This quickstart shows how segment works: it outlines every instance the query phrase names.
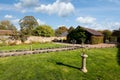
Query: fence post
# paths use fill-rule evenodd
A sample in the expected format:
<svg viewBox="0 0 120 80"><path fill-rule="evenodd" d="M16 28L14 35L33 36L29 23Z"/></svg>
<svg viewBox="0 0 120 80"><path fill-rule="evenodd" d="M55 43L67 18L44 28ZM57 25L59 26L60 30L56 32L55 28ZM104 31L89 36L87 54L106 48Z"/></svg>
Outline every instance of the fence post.
<svg viewBox="0 0 120 80"><path fill-rule="evenodd" d="M30 45L30 49L32 52L32 45Z"/></svg>

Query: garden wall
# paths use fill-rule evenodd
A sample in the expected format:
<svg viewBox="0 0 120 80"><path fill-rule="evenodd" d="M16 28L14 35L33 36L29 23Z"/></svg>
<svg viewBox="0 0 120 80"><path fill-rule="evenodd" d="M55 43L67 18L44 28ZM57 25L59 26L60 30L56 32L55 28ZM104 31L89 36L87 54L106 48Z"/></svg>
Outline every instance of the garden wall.
<svg viewBox="0 0 120 80"><path fill-rule="evenodd" d="M32 36L28 37L26 41L23 43L27 43L38 42L43 43L48 42L52 42L54 40L66 40L66 37L43 37L35 36ZM21 44L21 41L19 40L13 40L9 38L11 36L1 36L0 39L0 44L3 44L6 45L4 44L8 45Z"/></svg>
<svg viewBox="0 0 120 80"><path fill-rule="evenodd" d="M42 37L34 36L30 36L30 38L29 36L25 42L26 43L35 42L39 42L43 43L48 42L52 42L54 40L66 40L66 37Z"/></svg>

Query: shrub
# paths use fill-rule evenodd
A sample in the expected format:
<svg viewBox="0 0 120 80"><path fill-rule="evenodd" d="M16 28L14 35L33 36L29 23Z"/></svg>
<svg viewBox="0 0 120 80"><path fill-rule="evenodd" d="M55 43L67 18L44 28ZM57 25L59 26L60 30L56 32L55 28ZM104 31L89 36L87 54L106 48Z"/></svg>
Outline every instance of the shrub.
<svg viewBox="0 0 120 80"><path fill-rule="evenodd" d="M117 42L117 37L113 36L110 37L110 42Z"/></svg>
<svg viewBox="0 0 120 80"><path fill-rule="evenodd" d="M75 41L77 42L75 43L81 43L85 42L86 38L87 38L84 28L83 28L80 26L78 26L78 27L70 32L67 36L67 40L68 42Z"/></svg>
<svg viewBox="0 0 120 80"><path fill-rule="evenodd" d="M59 28L55 30L55 36L60 37L64 35L62 34L68 32L68 28L67 30L66 26L63 26L59 27Z"/></svg>
<svg viewBox="0 0 120 80"><path fill-rule="evenodd" d="M96 44L103 43L103 37L101 36L92 36L91 38L91 42L92 44Z"/></svg>
<svg viewBox="0 0 120 80"><path fill-rule="evenodd" d="M41 25L37 27L33 30L33 35L36 36L49 37L54 36L54 31L51 26L47 25Z"/></svg>
<svg viewBox="0 0 120 80"><path fill-rule="evenodd" d="M20 38L21 42L25 42L26 41L28 36L23 34L19 36L21 37Z"/></svg>

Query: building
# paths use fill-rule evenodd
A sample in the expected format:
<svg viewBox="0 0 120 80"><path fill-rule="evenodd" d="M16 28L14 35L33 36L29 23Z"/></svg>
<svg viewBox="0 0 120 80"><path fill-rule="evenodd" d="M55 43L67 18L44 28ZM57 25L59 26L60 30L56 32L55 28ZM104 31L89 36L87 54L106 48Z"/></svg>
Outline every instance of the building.
<svg viewBox="0 0 120 80"><path fill-rule="evenodd" d="M71 43L74 41L79 44L84 43L82 42L89 44L96 44L103 43L103 34L95 30L83 27L79 26L77 28L70 32L67 36L67 41Z"/></svg>
<svg viewBox="0 0 120 80"><path fill-rule="evenodd" d="M13 35L15 33L11 30L0 30L0 35L5 36Z"/></svg>
<svg viewBox="0 0 120 80"><path fill-rule="evenodd" d="M87 28L84 28L84 29L86 33L87 39L86 38L86 43L96 44L99 43L103 43L103 34L95 30ZM96 41L96 39L97 39L97 40Z"/></svg>
<svg viewBox="0 0 120 80"><path fill-rule="evenodd" d="M118 30L114 30L112 35L117 37L117 42L119 42L120 44L120 29Z"/></svg>

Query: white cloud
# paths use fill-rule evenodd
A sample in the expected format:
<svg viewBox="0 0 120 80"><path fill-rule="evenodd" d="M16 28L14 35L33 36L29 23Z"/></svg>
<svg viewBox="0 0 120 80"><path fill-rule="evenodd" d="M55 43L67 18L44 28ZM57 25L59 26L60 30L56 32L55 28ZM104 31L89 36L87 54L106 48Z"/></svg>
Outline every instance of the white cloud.
<svg viewBox="0 0 120 80"><path fill-rule="evenodd" d="M81 23L81 26L93 29L98 30L107 30L105 29L111 30L115 30L120 28L120 22L118 22L110 21L106 19L99 23L98 21L97 23L97 19L92 17L79 17L75 20L80 23Z"/></svg>
<svg viewBox="0 0 120 80"><path fill-rule="evenodd" d="M92 24L85 24L82 26L89 28L91 28L97 30L107 30L105 29L110 30L116 30L120 28L120 22L108 22L98 23L96 22Z"/></svg>
<svg viewBox="0 0 120 80"><path fill-rule="evenodd" d="M32 12L36 11L34 12L39 12L49 14L56 14L63 17L66 16L70 15L68 14L73 14L75 10L73 4L69 1L71 0L57 0L54 2L50 4L45 5L47 4L40 4L39 0L19 0L19 2L14 4L14 5L16 9L17 10L18 10L23 13L30 11L31 12L32 10Z"/></svg>
<svg viewBox="0 0 120 80"><path fill-rule="evenodd" d="M56 0L59 2L66 2L66 3L71 1L69 0Z"/></svg>
<svg viewBox="0 0 120 80"><path fill-rule="evenodd" d="M13 5L15 6L15 7L20 9L21 7L22 9L22 3L17 3Z"/></svg>
<svg viewBox="0 0 120 80"><path fill-rule="evenodd" d="M111 2L120 3L120 0L107 0Z"/></svg>
<svg viewBox="0 0 120 80"><path fill-rule="evenodd" d="M79 23L88 24L94 23L96 20L96 18L90 17L79 17L75 20Z"/></svg>
<svg viewBox="0 0 120 80"><path fill-rule="evenodd" d="M5 15L4 18L5 18L11 22L12 24L17 25L19 24L19 20L21 19L17 19L15 16L9 15Z"/></svg>
<svg viewBox="0 0 120 80"><path fill-rule="evenodd" d="M1 4L0 2L0 10L3 10L12 11L16 9L11 5L9 4Z"/></svg>
<svg viewBox="0 0 120 80"><path fill-rule="evenodd" d="M21 12L24 13L28 11L26 9L22 9Z"/></svg>
<svg viewBox="0 0 120 80"><path fill-rule="evenodd" d="M98 0L101 1L105 1L113 3L120 4L120 0Z"/></svg>
<svg viewBox="0 0 120 80"><path fill-rule="evenodd" d="M15 25L18 30L20 30L19 24L19 20L21 19L13 19L12 18L11 23Z"/></svg>
<svg viewBox="0 0 120 80"><path fill-rule="evenodd" d="M120 22L110 22L108 25L108 27L112 30L119 29L120 27Z"/></svg>
<svg viewBox="0 0 120 80"><path fill-rule="evenodd" d="M6 15L5 14L4 18L10 19L14 17L11 15Z"/></svg>
<svg viewBox="0 0 120 80"><path fill-rule="evenodd" d="M38 24L41 25L45 24L45 22L40 20L41 19L37 19Z"/></svg>
<svg viewBox="0 0 120 80"><path fill-rule="evenodd" d="M40 12L50 14L58 14L60 16L68 16L69 14L74 13L74 5L73 7L72 3L68 2L63 2L63 0L61 1L59 0L55 0L57 1L52 4L45 5L43 4L38 7L35 8L36 13L37 12Z"/></svg>
<svg viewBox="0 0 120 80"><path fill-rule="evenodd" d="M30 11L32 8L32 13L33 11L32 7L33 9L34 7L39 5L39 3L40 5L39 0L19 0L19 2L14 4L14 6L16 9L17 10L23 13Z"/></svg>
<svg viewBox="0 0 120 80"><path fill-rule="evenodd" d="M19 0L19 2L13 5L17 8L30 7L33 7L39 4L39 0Z"/></svg>
<svg viewBox="0 0 120 80"><path fill-rule="evenodd" d="M2 10L2 7L0 7L0 10Z"/></svg>
<svg viewBox="0 0 120 80"><path fill-rule="evenodd" d="M18 24L20 19L14 19L10 21L13 23L14 24Z"/></svg>

